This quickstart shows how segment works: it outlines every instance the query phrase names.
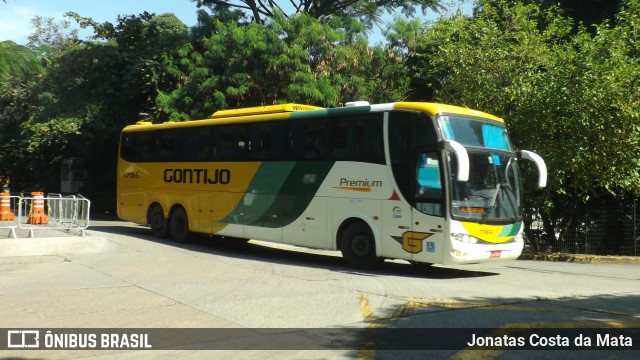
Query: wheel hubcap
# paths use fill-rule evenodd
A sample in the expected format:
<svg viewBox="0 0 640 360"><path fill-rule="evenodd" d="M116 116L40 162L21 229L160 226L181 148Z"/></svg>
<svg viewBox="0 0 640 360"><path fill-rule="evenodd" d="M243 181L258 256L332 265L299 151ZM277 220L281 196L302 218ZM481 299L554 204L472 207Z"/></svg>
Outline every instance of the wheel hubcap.
<svg viewBox="0 0 640 360"><path fill-rule="evenodd" d="M354 254L359 257L366 257L370 255L371 246L370 245L370 240L367 236L359 234L355 236L352 241L352 249Z"/></svg>

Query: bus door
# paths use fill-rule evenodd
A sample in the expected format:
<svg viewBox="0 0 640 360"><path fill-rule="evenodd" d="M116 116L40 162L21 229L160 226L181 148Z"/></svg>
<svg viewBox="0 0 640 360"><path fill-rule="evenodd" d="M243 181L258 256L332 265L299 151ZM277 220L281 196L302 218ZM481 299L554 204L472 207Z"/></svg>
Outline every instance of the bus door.
<svg viewBox="0 0 640 360"><path fill-rule="evenodd" d="M408 198L404 201L397 199L397 201L383 201L383 213L385 219L383 223L383 234L385 234L381 245L382 257L411 260L414 249L410 240L413 224L412 220L413 212L413 208ZM405 196L404 191L401 195Z"/></svg>
<svg viewBox="0 0 640 360"><path fill-rule="evenodd" d="M443 170L440 152L434 148L417 152L415 159L415 170L412 214L412 228L411 233L403 235L404 239L405 250L411 252L413 261L432 263L441 263L444 250L445 218L446 220L443 180Z"/></svg>
<svg viewBox="0 0 640 360"><path fill-rule="evenodd" d="M404 157L404 161L398 162L394 167L394 172L398 188L406 201L387 201L383 203L386 216L384 231L391 239L383 241L382 252L384 257L396 258L434 263L439 263L443 254L445 217L444 202L444 193L442 183L442 164L438 149L430 149L409 153Z"/></svg>

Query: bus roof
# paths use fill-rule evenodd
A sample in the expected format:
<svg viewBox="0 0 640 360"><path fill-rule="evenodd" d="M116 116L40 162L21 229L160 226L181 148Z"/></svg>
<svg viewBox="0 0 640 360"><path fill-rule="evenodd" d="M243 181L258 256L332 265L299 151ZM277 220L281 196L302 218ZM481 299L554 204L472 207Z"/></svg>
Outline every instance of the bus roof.
<svg viewBox="0 0 640 360"><path fill-rule="evenodd" d="M439 114L452 114L481 117L500 122L504 122L503 119L487 113L469 108L439 103L417 102L398 102L393 104L393 109L398 110L410 110L424 112L432 116Z"/></svg>
<svg viewBox="0 0 640 360"><path fill-rule="evenodd" d="M370 105L365 102L356 102L351 106L328 108L293 103L223 110L216 111L209 119L196 120L181 122L166 122L162 124L153 124L148 121L140 121L134 125L127 126L125 130L142 130L153 126L154 129L165 128L183 127L258 121L291 120L307 118L344 115L397 110L418 111L433 116L440 114L450 114L479 117L496 121L503 122L503 119L487 113L463 107L438 103L418 102L400 102Z"/></svg>
<svg viewBox="0 0 640 360"><path fill-rule="evenodd" d="M288 112L292 112L314 110L320 110L324 108L309 105L305 105L292 103L276 105L253 107L224 110L216 111L212 116L213 119L220 118L266 114Z"/></svg>

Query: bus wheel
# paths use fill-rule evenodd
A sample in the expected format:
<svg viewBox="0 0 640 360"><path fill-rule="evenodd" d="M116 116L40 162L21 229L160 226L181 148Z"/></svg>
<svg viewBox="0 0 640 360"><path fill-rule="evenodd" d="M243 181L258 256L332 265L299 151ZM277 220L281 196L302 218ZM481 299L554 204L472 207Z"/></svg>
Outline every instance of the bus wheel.
<svg viewBox="0 0 640 360"><path fill-rule="evenodd" d="M150 226L152 234L156 237L165 238L168 234L168 224L167 220L164 215L161 205L155 205L149 210L148 215L148 222Z"/></svg>
<svg viewBox="0 0 640 360"><path fill-rule="evenodd" d="M381 263L383 259L377 257L375 249L375 241L370 229L366 224L358 222L350 225L342 232L341 236L340 249L345 260L349 266L360 268L371 268Z"/></svg>
<svg viewBox="0 0 640 360"><path fill-rule="evenodd" d="M177 207L172 213L170 219L169 227L171 236L172 239L178 242L185 243L189 241L189 234L190 236L188 218L186 212L183 207Z"/></svg>

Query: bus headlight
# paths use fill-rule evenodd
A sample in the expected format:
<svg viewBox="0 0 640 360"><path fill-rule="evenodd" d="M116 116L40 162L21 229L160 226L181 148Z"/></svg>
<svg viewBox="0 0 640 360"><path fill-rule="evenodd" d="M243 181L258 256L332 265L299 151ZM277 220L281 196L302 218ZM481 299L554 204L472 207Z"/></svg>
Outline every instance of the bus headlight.
<svg viewBox="0 0 640 360"><path fill-rule="evenodd" d="M454 233L455 234L451 234L451 238L456 241L457 241L470 244L477 244L479 240L479 239L475 237L468 234L464 234Z"/></svg>

